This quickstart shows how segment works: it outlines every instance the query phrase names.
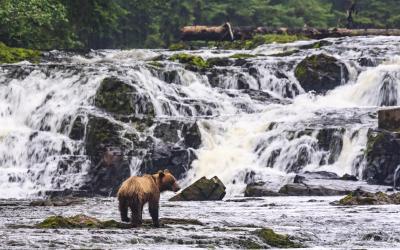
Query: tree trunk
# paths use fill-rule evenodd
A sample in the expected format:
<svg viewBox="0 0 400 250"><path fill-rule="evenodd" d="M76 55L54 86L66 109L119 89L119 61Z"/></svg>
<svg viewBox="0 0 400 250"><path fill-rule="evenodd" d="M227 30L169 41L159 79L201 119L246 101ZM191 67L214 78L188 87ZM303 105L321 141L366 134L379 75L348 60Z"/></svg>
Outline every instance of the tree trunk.
<svg viewBox="0 0 400 250"><path fill-rule="evenodd" d="M229 23L227 23L221 26L187 26L181 29L181 39L184 41L193 41L197 40L206 41L227 41L251 39L258 34L262 35L269 34L283 34L303 36L314 39L320 39L332 37L363 36L377 36L381 35L386 36L400 36L400 29L358 29L336 28L327 29L305 28L281 28L259 27L236 27L232 28Z"/></svg>

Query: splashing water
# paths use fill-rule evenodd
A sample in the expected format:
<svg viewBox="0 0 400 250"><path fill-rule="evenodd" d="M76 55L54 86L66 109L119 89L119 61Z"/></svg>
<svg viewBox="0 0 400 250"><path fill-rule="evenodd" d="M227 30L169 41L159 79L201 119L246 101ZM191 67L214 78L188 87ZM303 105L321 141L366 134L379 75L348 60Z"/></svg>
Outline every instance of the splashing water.
<svg viewBox="0 0 400 250"><path fill-rule="evenodd" d="M214 67L215 72L202 73L189 71L181 64L164 60L162 69L148 66L149 61L160 56L169 57L173 52L159 50L95 51L85 56L70 55L54 52L53 59L38 65L22 64L0 66L0 198L25 197L47 190L79 189L84 183L91 161L85 153L85 140L73 140L68 136L72 128L72 123L77 116L83 116L85 125L90 114L103 117L145 138L149 134L133 129L129 123L115 120L110 115L94 106L94 97L101 82L106 77L115 76L135 87L140 95L147 96L154 107L156 119L187 119L198 123L202 137L202 146L196 152L197 157L183 182L187 184L202 176L219 176L227 186L229 195L241 194L247 183L259 180L269 182L272 188L277 188L292 178L294 174L304 171L326 170L341 175L346 173L361 176L363 150L366 146L368 129L377 127L375 112L379 106L394 106L399 104L400 88L400 58L393 56L400 51L399 38L389 37L353 38L327 39L331 44L319 49L301 49L292 55L284 57L267 56L316 42L312 41L280 45L266 45L247 52L259 56L247 60L246 64ZM350 73L350 81L322 96L305 93L294 76L294 67L304 57L321 51L335 56L346 64ZM193 52L206 58L215 57L228 57L236 52L230 51L201 50ZM142 158L138 156L131 159L130 166L132 174L137 174ZM368 67L360 65L359 58L373 59L376 66ZM173 80L167 82L165 74L175 71Z"/></svg>

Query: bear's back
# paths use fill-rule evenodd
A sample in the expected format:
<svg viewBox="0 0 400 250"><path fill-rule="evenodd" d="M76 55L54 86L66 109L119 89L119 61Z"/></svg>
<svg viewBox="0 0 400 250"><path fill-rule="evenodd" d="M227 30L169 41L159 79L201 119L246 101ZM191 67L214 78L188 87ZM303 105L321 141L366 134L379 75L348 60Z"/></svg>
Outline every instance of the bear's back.
<svg viewBox="0 0 400 250"><path fill-rule="evenodd" d="M156 184L151 175L145 175L143 176L133 176L123 182L118 192L118 197L129 197L136 196L143 197L155 194L155 193L159 193L158 186L157 188Z"/></svg>

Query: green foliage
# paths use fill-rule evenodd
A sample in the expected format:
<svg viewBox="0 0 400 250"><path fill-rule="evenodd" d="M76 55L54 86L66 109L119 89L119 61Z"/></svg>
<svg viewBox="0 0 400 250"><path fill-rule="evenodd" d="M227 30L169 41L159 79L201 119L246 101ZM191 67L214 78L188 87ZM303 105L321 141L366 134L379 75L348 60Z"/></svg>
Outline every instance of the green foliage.
<svg viewBox="0 0 400 250"><path fill-rule="evenodd" d="M193 66L199 69L202 69L209 68L209 65L207 61L205 60L200 56L192 55L193 54L178 53L180 54L176 54L170 57L169 60L173 61L177 61L181 63L184 63L188 65Z"/></svg>
<svg viewBox="0 0 400 250"><path fill-rule="evenodd" d="M179 39L181 26L198 24L205 25L219 25L229 20L235 26L301 27L305 25L318 28L335 27L344 27L347 21L346 16L346 11L354 0L229 0L222 1L216 0L115 0L0 0L0 40L10 46L25 47L40 49L67 48L98 48L169 47L173 50L179 50L184 47L174 45ZM364 0L358 2L358 13L354 16L355 28L400 28L400 6L397 0ZM302 38L289 36L283 37L273 35L269 37L261 36L249 41L232 43L229 48L252 48L263 43L280 42L288 42Z"/></svg>
<svg viewBox="0 0 400 250"><path fill-rule="evenodd" d="M4 43L0 42L0 64L5 63L14 63L26 60L32 62L38 62L40 58L41 54L39 51L27 49L19 48L11 48L5 45Z"/></svg>

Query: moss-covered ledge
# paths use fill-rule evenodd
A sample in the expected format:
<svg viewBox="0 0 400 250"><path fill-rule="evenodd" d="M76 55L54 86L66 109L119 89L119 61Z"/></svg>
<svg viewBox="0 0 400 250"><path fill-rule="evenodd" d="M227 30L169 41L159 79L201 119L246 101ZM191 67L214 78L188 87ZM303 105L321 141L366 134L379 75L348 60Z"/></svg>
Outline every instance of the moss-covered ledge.
<svg viewBox="0 0 400 250"><path fill-rule="evenodd" d="M115 220L107 220L103 221L93 217L88 216L83 214L79 214L71 217L55 216L51 216L47 218L41 222L33 226L33 228L46 229L126 229L133 228L131 224L119 222ZM191 219L165 218L160 218L160 224L165 226L170 225L196 225L201 226L204 224L197 220ZM142 227L152 227L153 224L151 220L144 220Z"/></svg>
<svg viewBox="0 0 400 250"><path fill-rule="evenodd" d="M41 52L36 50L27 49L21 48L15 48L9 47L3 43L1 41L0 43L0 64L4 64L15 63L23 61L28 61L34 63L40 62L39 61L41 56Z"/></svg>

